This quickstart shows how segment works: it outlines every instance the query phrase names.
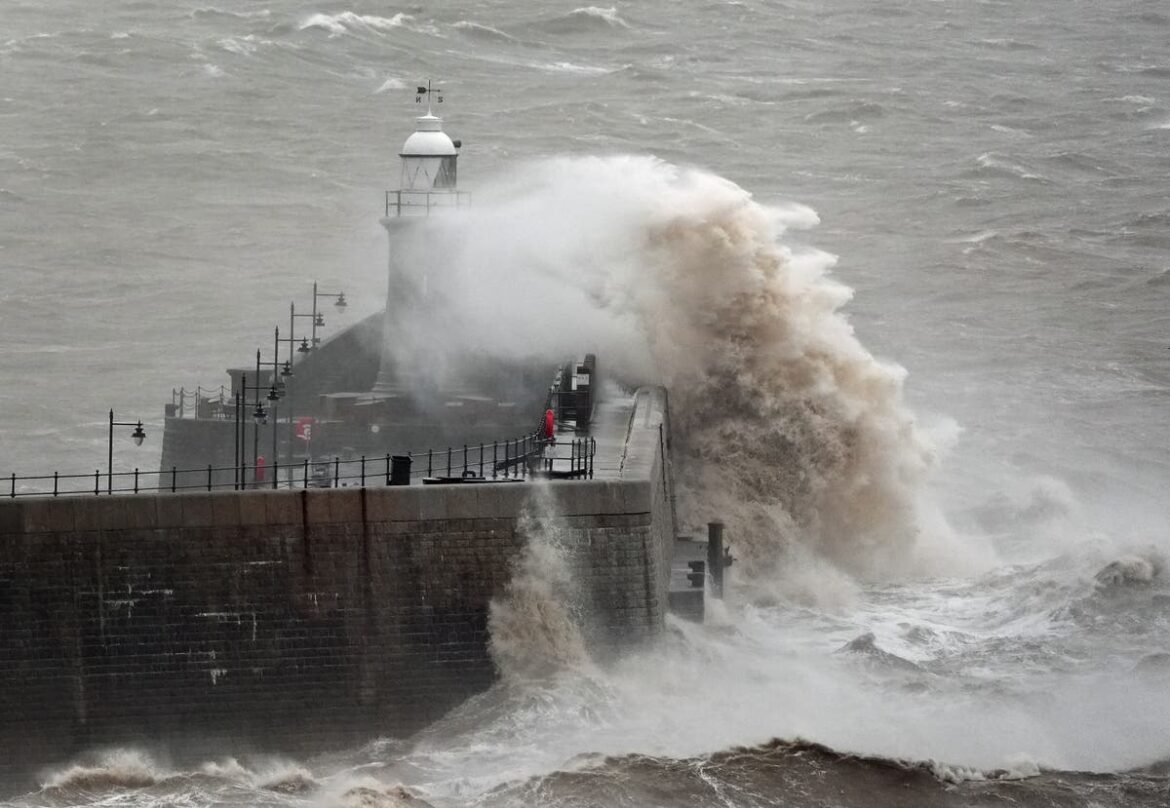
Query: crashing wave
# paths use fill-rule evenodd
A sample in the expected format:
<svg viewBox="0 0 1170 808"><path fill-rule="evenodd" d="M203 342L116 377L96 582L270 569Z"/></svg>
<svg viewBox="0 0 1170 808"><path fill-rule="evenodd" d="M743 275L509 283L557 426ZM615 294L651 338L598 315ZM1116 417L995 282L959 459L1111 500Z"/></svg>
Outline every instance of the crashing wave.
<svg viewBox="0 0 1170 808"><path fill-rule="evenodd" d="M1110 562L1096 574L1095 579L1102 588L1113 588L1152 583L1163 571L1163 561L1155 555L1127 555Z"/></svg>
<svg viewBox="0 0 1170 808"><path fill-rule="evenodd" d="M507 185L494 189L500 203L478 207L455 221L429 223L418 235L432 252L444 275L442 304L460 326L439 331L421 315L399 322L393 345L404 368L429 358L419 374L452 373L488 332L494 343L484 349L503 356L537 359L594 345L618 379L665 384L670 391L681 521L690 530L717 515L725 520L739 563L732 574L771 590L781 576L793 575L796 547L856 574L897 574L933 564L962 563L965 554L923 492L939 451L903 401L904 370L878 360L860 344L842 310L852 291L828 276L836 259L822 251L793 249L780 242L789 229L810 224L808 209L780 209L758 204L745 190L718 176L641 157L554 159L517 172ZM502 326L496 316L502 289L529 289L534 305ZM577 325L571 336L552 324L569 319Z"/></svg>
<svg viewBox="0 0 1170 808"><path fill-rule="evenodd" d="M628 29L632 27L617 12L616 7L605 8L593 6L575 8L571 11L543 22L538 26L555 33L568 34L602 30L613 30Z"/></svg>
<svg viewBox="0 0 1170 808"><path fill-rule="evenodd" d="M469 36L493 41L514 42L518 41L513 37L505 32L490 26L477 23L470 21L462 20L455 23L453 27L457 30Z"/></svg>
<svg viewBox="0 0 1170 808"><path fill-rule="evenodd" d="M911 661L883 649L877 645L875 635L871 632L866 632L839 648L838 653L856 655L885 667L907 671L921 672L920 666Z"/></svg>
<svg viewBox="0 0 1170 808"><path fill-rule="evenodd" d="M107 791L121 789L137 789L152 786L171 775L159 768L152 758L141 751L120 749L100 753L92 763L74 764L49 776L42 785L46 789L69 792L86 791Z"/></svg>
<svg viewBox="0 0 1170 808"><path fill-rule="evenodd" d="M414 16L400 12L389 18L372 15L361 15L349 10L335 14L315 13L304 19L298 26L299 30L318 29L328 31L331 37L356 33L373 33L379 35L399 29L406 29L426 33L436 33L432 26L412 24Z"/></svg>

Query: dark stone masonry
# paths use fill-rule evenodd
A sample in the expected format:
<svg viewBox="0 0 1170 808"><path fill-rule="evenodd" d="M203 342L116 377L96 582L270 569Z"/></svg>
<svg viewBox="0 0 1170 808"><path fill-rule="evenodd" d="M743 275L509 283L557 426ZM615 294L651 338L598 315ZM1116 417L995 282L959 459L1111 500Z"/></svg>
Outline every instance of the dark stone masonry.
<svg viewBox="0 0 1170 808"><path fill-rule="evenodd" d="M406 735L492 683L497 674L487 649L488 602L503 592L524 541L517 525L535 487L529 484L499 484L197 493L0 501L0 782L24 786L33 770L97 745L140 743L178 755L254 751L316 752L382 735ZM647 439L647 457L632 478L548 483L559 523L567 529L598 648L602 653L645 638L662 626L674 525L661 442Z"/></svg>

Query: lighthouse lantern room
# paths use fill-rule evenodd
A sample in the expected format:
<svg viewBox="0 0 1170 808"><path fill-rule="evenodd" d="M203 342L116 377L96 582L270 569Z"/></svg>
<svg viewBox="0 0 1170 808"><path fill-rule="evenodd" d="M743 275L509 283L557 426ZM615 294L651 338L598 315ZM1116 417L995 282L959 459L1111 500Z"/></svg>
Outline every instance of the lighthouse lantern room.
<svg viewBox="0 0 1170 808"><path fill-rule="evenodd" d="M433 104L442 102L441 90L431 87L429 83L426 87L417 87L416 103L427 102L427 113L416 118L416 129L406 140L400 152L401 170L399 189L387 192L386 213L387 218L415 214L428 214L433 207L460 206L466 203L466 195L457 191L457 163L461 142L450 138L443 130L443 120L433 113Z"/></svg>
<svg viewBox="0 0 1170 808"><path fill-rule="evenodd" d="M458 149L455 143L442 129L442 119L433 114L429 113L416 119L416 131L410 135L404 144L401 152L402 168L400 188L404 191L423 192L435 190L454 190L456 186L456 165Z"/></svg>

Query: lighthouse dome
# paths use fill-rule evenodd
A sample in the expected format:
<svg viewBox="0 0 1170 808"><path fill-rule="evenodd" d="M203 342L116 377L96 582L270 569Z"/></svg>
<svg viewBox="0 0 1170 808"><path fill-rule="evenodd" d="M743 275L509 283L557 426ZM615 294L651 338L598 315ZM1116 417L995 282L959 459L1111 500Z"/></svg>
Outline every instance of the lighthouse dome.
<svg viewBox="0 0 1170 808"><path fill-rule="evenodd" d="M416 131L407 138L400 154L402 166L401 190L413 192L425 192L454 189L456 185L456 166L459 146L442 130L442 119L429 113L416 119Z"/></svg>
<svg viewBox="0 0 1170 808"><path fill-rule="evenodd" d="M435 157L452 156L457 154L457 148L452 140L442 129L442 118L430 114L416 118L416 131L409 136L403 145L400 157Z"/></svg>

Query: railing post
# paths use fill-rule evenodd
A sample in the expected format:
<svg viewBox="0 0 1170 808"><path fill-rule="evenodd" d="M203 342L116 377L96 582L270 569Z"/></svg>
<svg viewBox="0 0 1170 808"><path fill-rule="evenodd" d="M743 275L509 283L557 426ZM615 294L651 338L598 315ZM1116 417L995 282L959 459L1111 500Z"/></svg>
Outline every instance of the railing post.
<svg viewBox="0 0 1170 808"><path fill-rule="evenodd" d="M58 480L59 472L54 471L54 482L53 495L54 497L58 496Z"/></svg>
<svg viewBox="0 0 1170 808"><path fill-rule="evenodd" d="M139 493L139 471L138 467L135 467L134 472L134 493Z"/></svg>
<svg viewBox="0 0 1170 808"><path fill-rule="evenodd" d="M484 457L484 446L482 442L479 445L479 478L482 479L484 478L484 471L483 467Z"/></svg>
<svg viewBox="0 0 1170 808"><path fill-rule="evenodd" d="M207 490L210 491L212 490L212 464L209 463L207 469Z"/></svg>
<svg viewBox="0 0 1170 808"><path fill-rule="evenodd" d="M307 456L304 461L304 487L308 489L309 477L309 461Z"/></svg>
<svg viewBox="0 0 1170 808"><path fill-rule="evenodd" d="M171 475L172 479L171 484L171 491L174 492L177 490L177 467L173 465Z"/></svg>
<svg viewBox="0 0 1170 808"><path fill-rule="evenodd" d="M365 455L362 455L360 468L361 472L361 476L360 480L362 489L364 488L366 483L366 460Z"/></svg>
<svg viewBox="0 0 1170 808"><path fill-rule="evenodd" d="M427 456L428 463L427 464L427 478L433 477L432 462L433 449L428 449Z"/></svg>
<svg viewBox="0 0 1170 808"><path fill-rule="evenodd" d="M95 470L95 495L100 494L100 470Z"/></svg>
<svg viewBox="0 0 1170 808"><path fill-rule="evenodd" d="M16 475L14 471L11 475L11 492L10 494L11 498L15 498L16 494Z"/></svg>
<svg viewBox="0 0 1170 808"><path fill-rule="evenodd" d="M463 464L462 475L464 478L467 476L468 464L468 448L466 444L464 444L463 449Z"/></svg>
<svg viewBox="0 0 1170 808"><path fill-rule="evenodd" d="M338 488L340 479L340 461L338 456L335 456L334 471L334 488Z"/></svg>
<svg viewBox="0 0 1170 808"><path fill-rule="evenodd" d="M272 487L275 491L279 486L279 460L274 459L272 470Z"/></svg>
<svg viewBox="0 0 1170 808"><path fill-rule="evenodd" d="M384 483L388 486L390 485L391 473L391 457L389 453L387 453L386 458L386 469L385 476L386 482Z"/></svg>
<svg viewBox="0 0 1170 808"><path fill-rule="evenodd" d="M493 440L493 449L492 478L496 480L498 473L498 440Z"/></svg>
<svg viewBox="0 0 1170 808"><path fill-rule="evenodd" d="M451 476L452 464L452 451L451 447L448 447L447 451L446 474L447 478Z"/></svg>

